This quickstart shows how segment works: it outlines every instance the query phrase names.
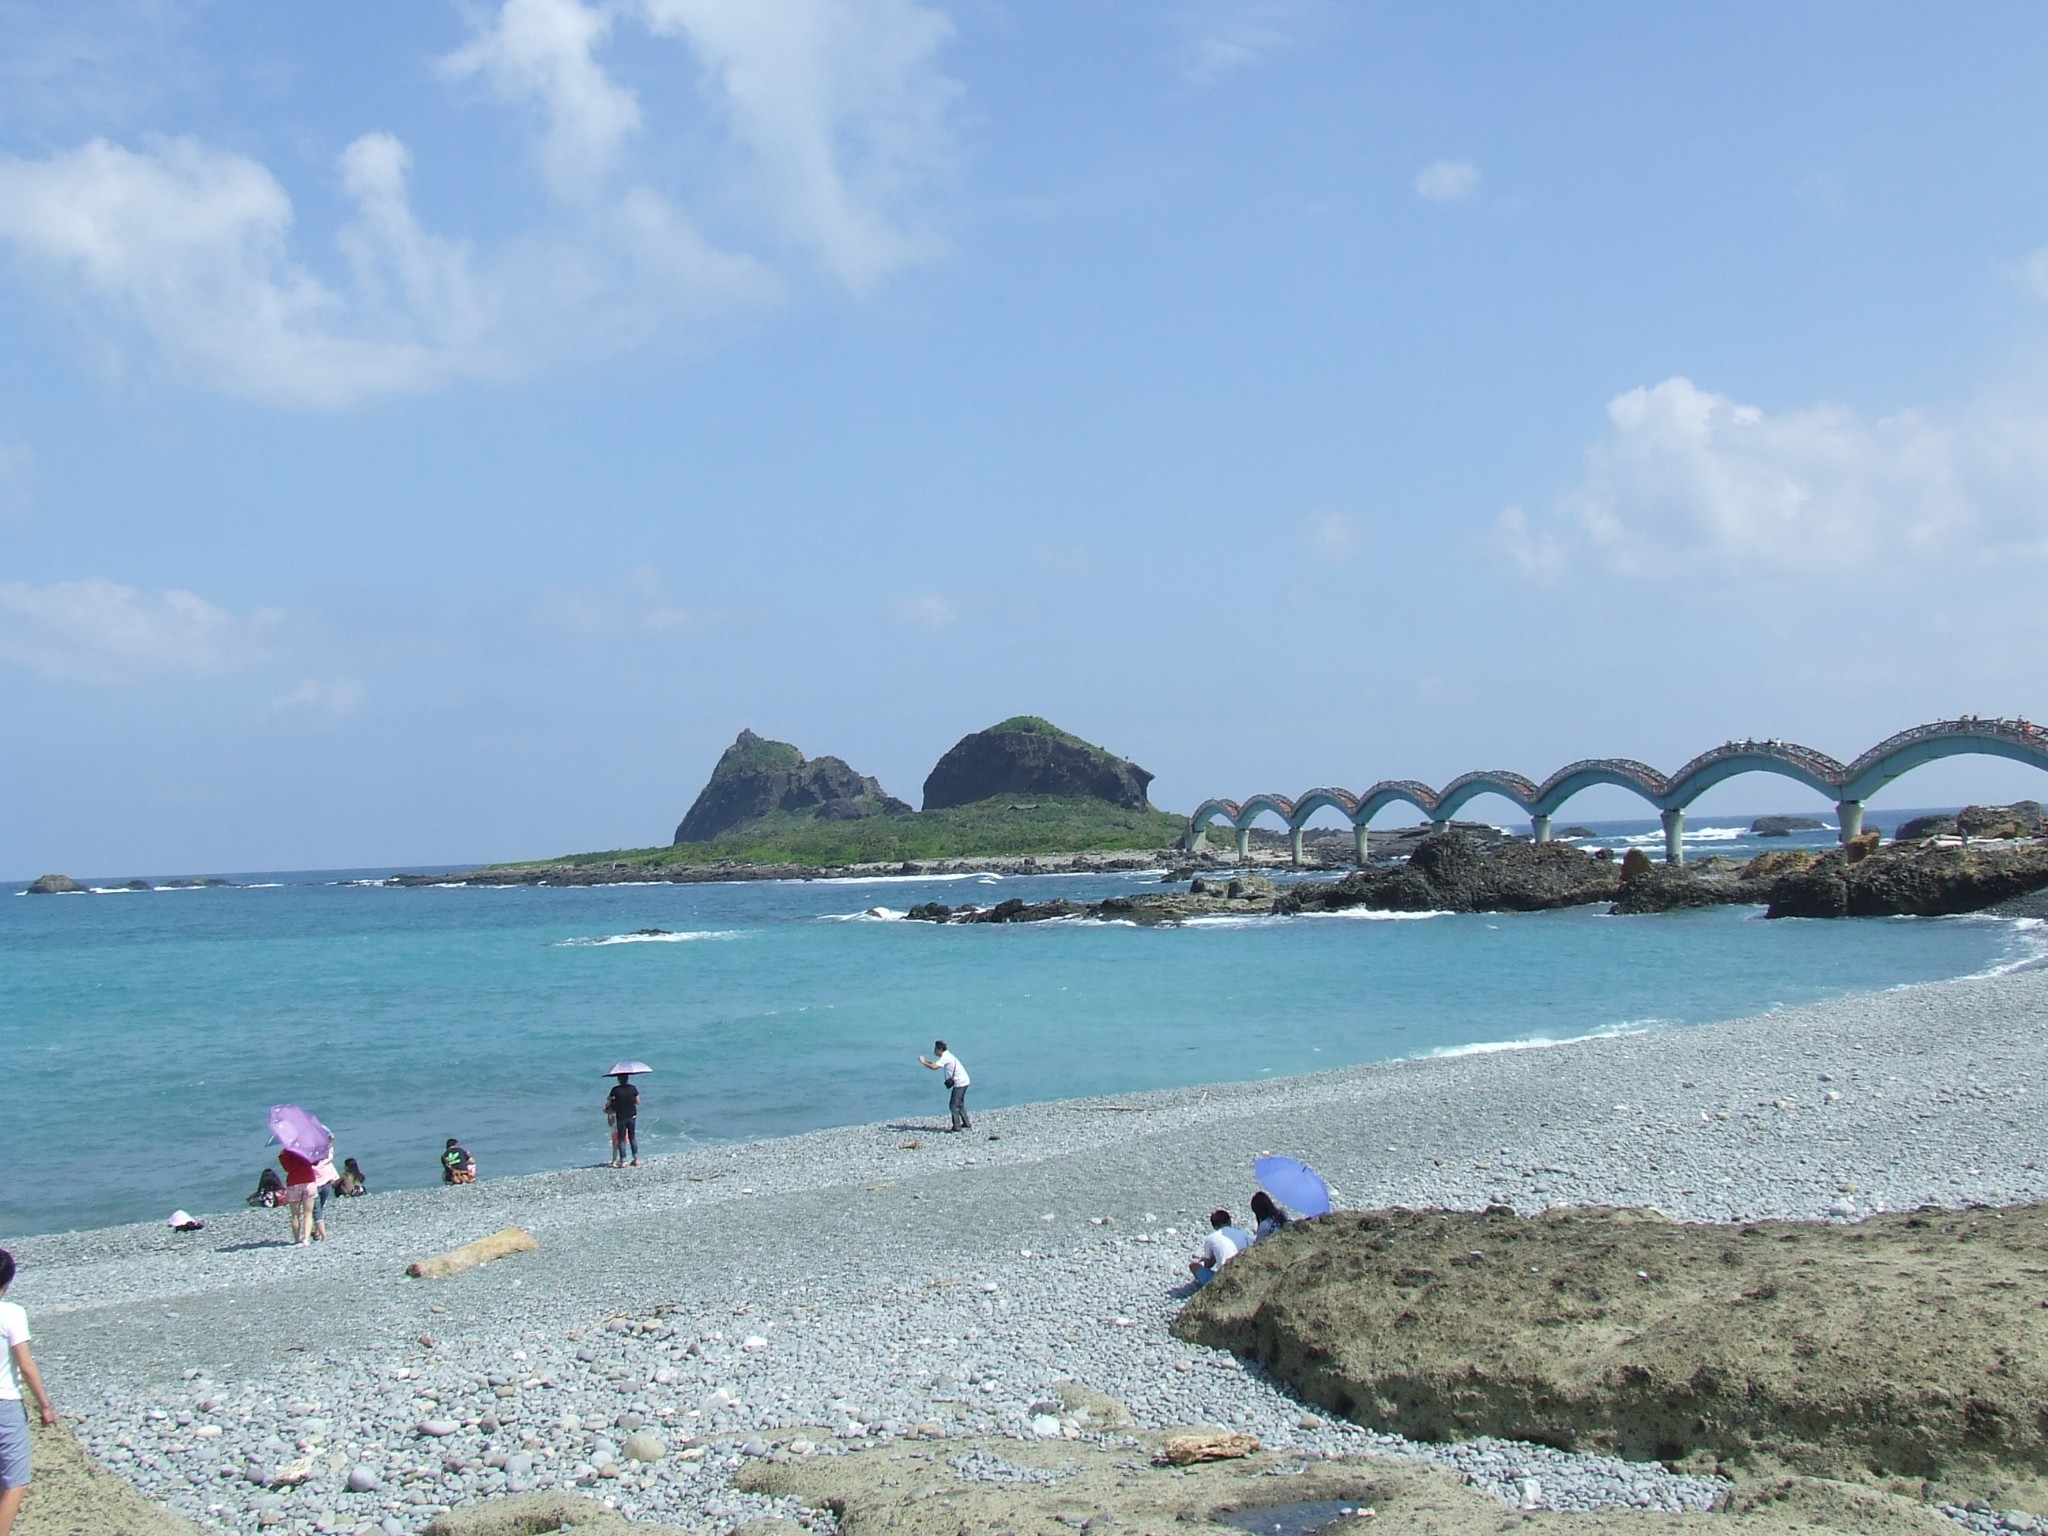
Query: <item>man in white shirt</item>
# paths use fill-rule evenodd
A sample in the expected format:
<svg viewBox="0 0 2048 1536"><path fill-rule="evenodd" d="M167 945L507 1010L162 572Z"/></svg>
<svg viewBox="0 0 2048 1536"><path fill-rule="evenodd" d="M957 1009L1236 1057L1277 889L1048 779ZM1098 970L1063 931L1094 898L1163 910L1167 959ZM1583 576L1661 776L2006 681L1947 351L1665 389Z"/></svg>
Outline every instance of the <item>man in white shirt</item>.
<svg viewBox="0 0 2048 1536"><path fill-rule="evenodd" d="M1189 1262L1189 1268L1197 1287L1206 1285L1223 1266L1250 1244L1250 1236L1233 1225L1230 1211L1218 1208L1210 1215L1212 1230L1204 1239L1197 1253Z"/></svg>
<svg viewBox="0 0 2048 1536"><path fill-rule="evenodd" d="M944 1080L950 1091L949 1106L952 1132L971 1129L971 1122L966 1111L966 1093L971 1081L966 1070L941 1038L934 1043L935 1059L927 1059L921 1055L917 1058L926 1069L943 1071Z"/></svg>

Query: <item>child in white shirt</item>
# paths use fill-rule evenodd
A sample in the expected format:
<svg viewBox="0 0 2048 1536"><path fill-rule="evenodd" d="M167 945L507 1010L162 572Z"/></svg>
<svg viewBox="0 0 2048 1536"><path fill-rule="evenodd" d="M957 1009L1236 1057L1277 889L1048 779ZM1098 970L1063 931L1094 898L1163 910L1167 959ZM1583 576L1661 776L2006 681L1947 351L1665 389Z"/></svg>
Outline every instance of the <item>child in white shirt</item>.
<svg viewBox="0 0 2048 1536"><path fill-rule="evenodd" d="M30 1432L22 1397L24 1385L34 1394L44 1426L54 1426L58 1419L31 1353L29 1321L23 1308L4 1299L17 1269L12 1255L0 1249L0 1346L5 1352L4 1364L0 1364L0 1536L9 1536L30 1482Z"/></svg>

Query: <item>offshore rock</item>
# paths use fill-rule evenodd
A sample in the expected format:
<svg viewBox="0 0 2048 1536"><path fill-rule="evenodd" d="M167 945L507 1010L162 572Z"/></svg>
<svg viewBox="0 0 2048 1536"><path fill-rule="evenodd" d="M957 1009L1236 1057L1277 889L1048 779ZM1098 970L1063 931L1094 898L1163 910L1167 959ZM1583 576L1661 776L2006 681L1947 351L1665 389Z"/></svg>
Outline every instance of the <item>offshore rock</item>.
<svg viewBox="0 0 2048 1536"><path fill-rule="evenodd" d="M2006 843L1978 846L1919 842L1894 843L1853 862L1845 849L1829 851L1804 870L1782 875L1771 887L1768 917L1937 916L1973 912L2048 888L2048 843Z"/></svg>
<svg viewBox="0 0 2048 1536"><path fill-rule="evenodd" d="M1489 848L1462 831L1455 829L1423 839L1407 862L1394 868L1360 870L1333 884L1305 882L1277 896L1271 910L1283 914L1341 910L1358 907L1398 911L1539 911L1616 899L1621 893L1621 876L1614 863L1560 842L1532 843L1510 842Z"/></svg>
<svg viewBox="0 0 2048 1536"><path fill-rule="evenodd" d="M875 778L861 775L842 760L831 755L808 761L794 745L765 738L744 729L720 758L710 778L676 831L675 844L711 842L730 830L775 812L808 812L823 820L845 820L910 811L907 804L888 795Z"/></svg>
<svg viewBox="0 0 2048 1536"><path fill-rule="evenodd" d="M998 796L1049 796L1098 799L1130 810L1148 810L1147 789L1154 775L1035 716L1018 716L963 738L938 761L923 785L923 804L926 811L973 804Z"/></svg>
<svg viewBox="0 0 2048 1536"><path fill-rule="evenodd" d="M1759 856L1747 865L1723 857L1711 857L1681 866L1645 863L1640 870L1630 871L1625 862L1621 897L1609 910L1613 915L1637 915L1731 904L1763 905L1768 901L1772 881L1753 872L1765 860L1800 856L1798 851L1784 850Z"/></svg>
<svg viewBox="0 0 2048 1536"><path fill-rule="evenodd" d="M1917 841L1937 837L2019 838L2048 836L2048 815L2038 801L2024 800L2003 806L1968 806L1956 815L1933 814L1910 819L1899 827L1895 837L1900 842Z"/></svg>
<svg viewBox="0 0 2048 1536"><path fill-rule="evenodd" d="M1794 815L1768 815L1754 819L1750 828L1751 834L1758 837L1788 837L1794 832L1824 830L1826 824L1816 818Z"/></svg>
<svg viewBox="0 0 2048 1536"><path fill-rule="evenodd" d="M32 881L27 888L27 894L56 894L75 893L85 889L76 880L61 874L46 874Z"/></svg>

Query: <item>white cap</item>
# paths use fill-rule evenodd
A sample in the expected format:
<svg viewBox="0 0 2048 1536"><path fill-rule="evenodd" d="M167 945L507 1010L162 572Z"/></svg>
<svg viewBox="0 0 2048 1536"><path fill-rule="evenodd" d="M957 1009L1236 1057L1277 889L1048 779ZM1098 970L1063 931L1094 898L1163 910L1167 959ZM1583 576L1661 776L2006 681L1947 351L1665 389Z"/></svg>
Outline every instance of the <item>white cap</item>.
<svg viewBox="0 0 2048 1536"><path fill-rule="evenodd" d="M174 1229L190 1224L194 1219L183 1208L174 1211L168 1219L167 1225Z"/></svg>

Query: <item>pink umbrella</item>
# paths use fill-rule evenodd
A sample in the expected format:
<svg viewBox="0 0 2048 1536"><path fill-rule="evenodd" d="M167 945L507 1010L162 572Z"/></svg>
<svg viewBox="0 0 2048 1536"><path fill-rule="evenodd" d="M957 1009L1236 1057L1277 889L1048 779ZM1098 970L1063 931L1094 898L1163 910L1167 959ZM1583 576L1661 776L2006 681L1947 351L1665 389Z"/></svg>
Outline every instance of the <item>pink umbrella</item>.
<svg viewBox="0 0 2048 1536"><path fill-rule="evenodd" d="M271 1136L285 1148L316 1164L331 1155L333 1144L332 1133L309 1112L295 1105L280 1105L270 1108L268 1122Z"/></svg>

